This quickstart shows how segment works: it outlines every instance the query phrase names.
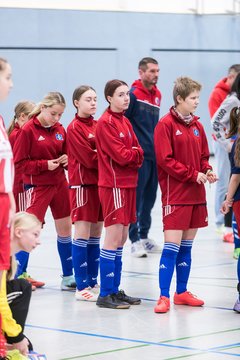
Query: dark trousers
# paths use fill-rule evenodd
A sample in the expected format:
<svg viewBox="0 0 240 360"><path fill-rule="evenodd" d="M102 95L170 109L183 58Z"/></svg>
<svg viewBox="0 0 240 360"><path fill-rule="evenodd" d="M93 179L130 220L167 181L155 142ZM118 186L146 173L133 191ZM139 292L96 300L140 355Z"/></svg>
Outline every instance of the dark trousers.
<svg viewBox="0 0 240 360"><path fill-rule="evenodd" d="M24 279L16 279L7 281L7 295L8 303L12 312L12 315L15 320L22 328L21 332L18 336L14 337L10 337L6 335L7 343L11 344L16 343L23 340L24 336L23 332L28 312L31 296L32 290L31 284Z"/></svg>
<svg viewBox="0 0 240 360"><path fill-rule="evenodd" d="M136 196L136 203L137 219L136 223L130 225L129 233L129 237L132 243L138 241L140 238L143 239L148 237L148 233L151 225L151 211L154 205L156 198L158 183L156 162L147 159L143 161L143 164L138 173L138 182Z"/></svg>

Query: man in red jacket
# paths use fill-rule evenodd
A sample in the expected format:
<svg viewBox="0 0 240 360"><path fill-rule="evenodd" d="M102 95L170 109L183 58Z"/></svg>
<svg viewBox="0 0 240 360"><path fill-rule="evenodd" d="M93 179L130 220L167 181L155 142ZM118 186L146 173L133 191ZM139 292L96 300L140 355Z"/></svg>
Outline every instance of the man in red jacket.
<svg viewBox="0 0 240 360"><path fill-rule="evenodd" d="M224 230L224 215L220 211L221 205L224 199L226 193L230 175L230 164L227 152L221 146L216 140L213 135L214 142L213 147L217 169L218 177L219 179L216 185L215 202L215 212L217 232L221 234ZM237 75L240 71L240 64L235 64L229 68L227 77L220 80L216 85L210 95L208 105L210 117L212 118L215 113L218 109L229 93L232 85ZM231 220L229 225L231 228Z"/></svg>

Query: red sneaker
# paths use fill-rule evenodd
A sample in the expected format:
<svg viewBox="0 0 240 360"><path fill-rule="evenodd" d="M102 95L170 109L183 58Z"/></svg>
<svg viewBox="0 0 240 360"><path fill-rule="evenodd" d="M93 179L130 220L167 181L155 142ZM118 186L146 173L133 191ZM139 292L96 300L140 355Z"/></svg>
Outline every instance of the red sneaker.
<svg viewBox="0 0 240 360"><path fill-rule="evenodd" d="M234 237L232 232L230 233L226 233L223 237L223 241L229 243L234 243Z"/></svg>
<svg viewBox="0 0 240 360"><path fill-rule="evenodd" d="M45 284L44 282L38 281L32 278L31 277L28 273L25 272L18 277L18 278L22 278L28 281L32 286L36 288L40 288L44 286ZM31 289L34 290L36 289Z"/></svg>
<svg viewBox="0 0 240 360"><path fill-rule="evenodd" d="M198 298L197 297L197 296L192 294L192 293L188 291L184 291L186 292L179 294L175 293L174 296L174 304L179 305L199 306L200 306L204 305L204 301Z"/></svg>
<svg viewBox="0 0 240 360"><path fill-rule="evenodd" d="M154 312L157 313L165 313L169 311L170 307L170 300L169 298L164 296L160 296L159 300L158 300L157 304L154 309Z"/></svg>

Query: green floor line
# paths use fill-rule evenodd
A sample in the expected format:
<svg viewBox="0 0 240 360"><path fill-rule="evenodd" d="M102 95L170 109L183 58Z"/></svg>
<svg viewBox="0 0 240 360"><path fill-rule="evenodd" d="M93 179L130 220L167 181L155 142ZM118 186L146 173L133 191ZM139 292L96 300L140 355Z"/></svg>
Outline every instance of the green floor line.
<svg viewBox="0 0 240 360"><path fill-rule="evenodd" d="M235 328L237 329L233 329L218 331L219 332L206 333L198 335L183 337L181 338L168 340L159 342L160 343L169 343L171 342L184 340L189 339L197 338L201 337L214 335L224 333L236 331L240 331L240 328Z"/></svg>
<svg viewBox="0 0 240 360"><path fill-rule="evenodd" d="M61 360L76 360L82 358L91 356L100 355L104 354L117 352L122 351L129 350L137 348L146 347L151 345L147 344L142 344L144 345L139 345L135 346L122 348L111 350L100 352L93 353L81 355L68 358L60 359Z"/></svg>
<svg viewBox="0 0 240 360"><path fill-rule="evenodd" d="M167 358L163 360L175 360L183 358L192 357L199 355L203 355L205 354L206 356L206 352L198 352L200 353L196 353L187 355L183 355L175 357Z"/></svg>

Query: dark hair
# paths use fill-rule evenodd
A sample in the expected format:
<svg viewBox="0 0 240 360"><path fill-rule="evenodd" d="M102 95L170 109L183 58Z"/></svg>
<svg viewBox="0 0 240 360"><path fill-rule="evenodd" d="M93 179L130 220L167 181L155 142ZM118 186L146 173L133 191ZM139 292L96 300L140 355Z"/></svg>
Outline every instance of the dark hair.
<svg viewBox="0 0 240 360"><path fill-rule="evenodd" d="M230 93L231 93L235 92L237 95L237 97L240 101L240 74L239 72L235 79L232 85Z"/></svg>
<svg viewBox="0 0 240 360"><path fill-rule="evenodd" d="M240 64L235 64L231 66L230 66L228 70L228 74L233 71L237 73L239 73L240 71Z"/></svg>
<svg viewBox="0 0 240 360"><path fill-rule="evenodd" d="M105 99L109 102L107 98L108 96L112 97L116 89L121 86L124 85L128 86L127 83L121 80L115 79L108 81L105 86L104 91Z"/></svg>
<svg viewBox="0 0 240 360"><path fill-rule="evenodd" d="M230 128L228 133L226 136L226 138L230 138L237 135L236 146L235 145L234 161L236 165L236 166L240 167L240 109L239 107L235 107L231 110L230 115Z"/></svg>
<svg viewBox="0 0 240 360"><path fill-rule="evenodd" d="M76 107L74 103L75 100L79 100L84 93L89 90L94 90L92 91L96 92L95 89L90 86L86 85L82 85L78 87L74 90L72 97L72 101L75 108Z"/></svg>
<svg viewBox="0 0 240 360"><path fill-rule="evenodd" d="M147 69L147 66L149 63L158 65L157 59L156 61L154 58L148 57L143 57L145 58L141 59L138 65L138 69L140 69L144 71Z"/></svg>

